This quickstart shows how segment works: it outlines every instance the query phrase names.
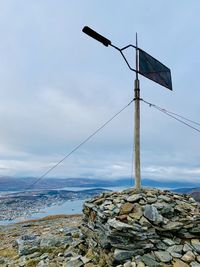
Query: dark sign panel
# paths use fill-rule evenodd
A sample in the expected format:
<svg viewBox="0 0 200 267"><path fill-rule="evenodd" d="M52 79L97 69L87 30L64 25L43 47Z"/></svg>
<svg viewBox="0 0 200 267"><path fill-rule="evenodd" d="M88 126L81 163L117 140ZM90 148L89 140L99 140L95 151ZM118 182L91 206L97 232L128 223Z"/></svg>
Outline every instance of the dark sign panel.
<svg viewBox="0 0 200 267"><path fill-rule="evenodd" d="M171 74L170 69L151 56L147 53L142 50L139 49L139 73L149 79L171 90L172 90L172 85Z"/></svg>

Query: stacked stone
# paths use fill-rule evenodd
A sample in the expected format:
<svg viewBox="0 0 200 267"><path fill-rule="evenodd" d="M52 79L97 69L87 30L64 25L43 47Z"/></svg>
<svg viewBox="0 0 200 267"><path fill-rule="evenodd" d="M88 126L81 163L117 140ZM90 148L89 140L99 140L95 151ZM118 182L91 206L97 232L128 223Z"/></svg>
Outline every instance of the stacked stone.
<svg viewBox="0 0 200 267"><path fill-rule="evenodd" d="M97 197L85 202L83 210L83 220L81 230L86 244L85 251L87 251L87 257L90 257L97 266L107 266L142 267L146 266L153 267L165 266L184 267L200 267L200 206L194 199L187 195L181 195L173 193L169 191L163 191L156 189L143 189L139 191L133 189L129 189L122 192L118 192L104 193Z"/></svg>

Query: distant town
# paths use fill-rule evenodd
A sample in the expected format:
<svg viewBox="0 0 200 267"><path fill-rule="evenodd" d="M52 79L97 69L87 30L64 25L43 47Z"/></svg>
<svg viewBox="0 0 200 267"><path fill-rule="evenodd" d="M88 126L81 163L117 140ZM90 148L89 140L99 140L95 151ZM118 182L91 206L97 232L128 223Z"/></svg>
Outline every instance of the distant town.
<svg viewBox="0 0 200 267"><path fill-rule="evenodd" d="M28 217L31 217L34 213L38 213L42 209L55 205L55 206L60 205L67 201L71 201L81 199L86 199L98 194L102 192L108 190L102 189L89 189L87 190L76 191L60 190L42 190L23 192L19 192L1 195L0 198L0 221L10 220L14 220L19 218L24 219Z"/></svg>
<svg viewBox="0 0 200 267"><path fill-rule="evenodd" d="M53 178L43 179L35 184L36 178L24 178L4 177L0 177L0 221L12 221L17 219L24 220L33 216L43 210L49 207L62 205L64 202L90 198L104 191L119 189L117 191L123 188L128 188L133 187L132 180L127 178L116 180L106 180L86 178L66 179ZM191 194L196 200L200 202L200 185L187 184L177 182L169 183L159 182L143 179L143 186L158 187L165 189L166 188L181 193ZM30 188L27 191L26 188ZM32 187L29 185L33 184Z"/></svg>

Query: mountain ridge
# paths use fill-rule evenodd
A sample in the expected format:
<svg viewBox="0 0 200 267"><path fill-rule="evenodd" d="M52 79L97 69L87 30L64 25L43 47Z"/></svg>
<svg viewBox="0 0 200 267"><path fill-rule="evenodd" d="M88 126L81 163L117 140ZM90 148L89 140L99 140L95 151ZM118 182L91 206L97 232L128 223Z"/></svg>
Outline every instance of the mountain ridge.
<svg viewBox="0 0 200 267"><path fill-rule="evenodd" d="M88 187L118 187L122 186L133 187L134 183L133 179L125 177L124 178L116 179L111 180L111 179L86 178L48 178L42 179L35 184L38 178L32 177L23 177L19 178L13 177L0 177L0 191L13 191L24 190L30 187L30 189L58 189L66 187L83 187L81 188ZM193 182L173 181L157 181L146 178L142 179L142 185L145 186L165 188L169 188L175 190L181 189L183 193L189 189L200 188L200 183L198 184Z"/></svg>

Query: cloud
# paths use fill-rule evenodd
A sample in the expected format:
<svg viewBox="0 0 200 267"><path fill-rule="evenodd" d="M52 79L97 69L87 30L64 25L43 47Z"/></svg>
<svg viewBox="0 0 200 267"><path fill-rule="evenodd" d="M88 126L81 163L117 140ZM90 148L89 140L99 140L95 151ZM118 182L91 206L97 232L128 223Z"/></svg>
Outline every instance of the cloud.
<svg viewBox="0 0 200 267"><path fill-rule="evenodd" d="M155 165L151 165L153 166L148 166L144 168L142 174L143 172L144 177L147 177L154 180L158 181L162 180L165 181L176 181L174 182L180 181L184 182L186 181L191 182L195 182L199 183L200 172L200 168L183 167L165 166Z"/></svg>

